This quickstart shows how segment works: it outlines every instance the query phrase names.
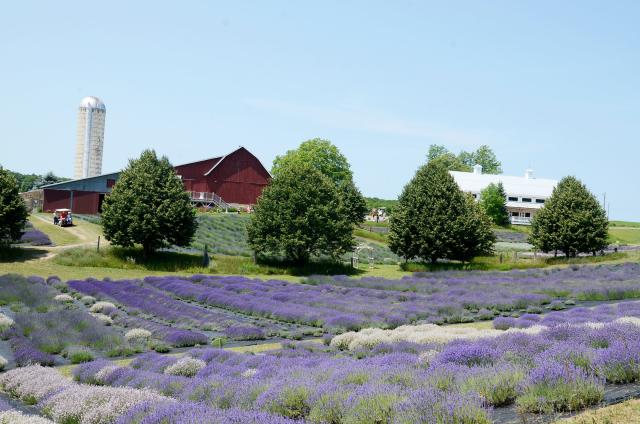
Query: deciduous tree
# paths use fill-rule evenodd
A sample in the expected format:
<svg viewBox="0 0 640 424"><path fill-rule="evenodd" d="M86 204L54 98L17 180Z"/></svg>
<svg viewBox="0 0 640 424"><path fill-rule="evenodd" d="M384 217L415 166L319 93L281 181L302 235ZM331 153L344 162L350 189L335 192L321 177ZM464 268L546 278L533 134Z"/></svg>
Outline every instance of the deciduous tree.
<svg viewBox="0 0 640 424"><path fill-rule="evenodd" d="M591 253L595 254L606 247L608 243L608 222L605 210L584 184L575 177L570 176L562 179L554 189L551 197L545 201L545 205L534 217L532 223L532 230L529 240L537 248L545 252L556 251L561 251L568 257L573 257L580 253Z"/></svg>
<svg viewBox="0 0 640 424"><path fill-rule="evenodd" d="M509 224L509 217L506 205L506 195L502 183L494 184L496 183L491 183L480 193L480 205L484 211L490 218L495 225L503 226Z"/></svg>
<svg viewBox="0 0 640 424"><path fill-rule="evenodd" d="M406 259L420 258L434 263L439 259L447 259L467 261L475 256L491 252L495 237L491 231L489 219L475 203L471 197L462 193L444 165L436 159L421 167L408 185L404 188L390 223L389 246L393 252Z"/></svg>
<svg viewBox="0 0 640 424"><path fill-rule="evenodd" d="M103 206L102 221L105 238L117 246L130 247L136 244L142 245L146 257L159 248L172 245L183 246L189 245L197 227L195 216L195 210L191 205L189 196L185 191L182 182L177 176L167 157L158 158L154 150L145 150L139 159L131 160L115 185L111 194L106 197Z"/></svg>
<svg viewBox="0 0 640 424"><path fill-rule="evenodd" d="M336 146L327 140L316 138L304 142L296 149L288 151L285 155L276 157L272 169L272 176L277 176L282 170L294 163L300 163L308 165L318 170L332 181L341 194L341 201L345 204L347 213L352 223L356 224L361 222L367 212L366 201L353 182L353 175L347 159Z"/></svg>
<svg viewBox="0 0 640 424"><path fill-rule="evenodd" d="M0 247L5 246L19 239L22 235L28 214L24 202L20 196L16 180L9 171L0 168Z"/></svg>
<svg viewBox="0 0 640 424"><path fill-rule="evenodd" d="M260 197L248 228L249 244L257 256L283 256L287 259L299 264L308 262L312 256L328 255L335 258L353 249L352 220L346 205L342 200L340 191L329 177L310 164L303 161L290 161L282 165Z"/></svg>

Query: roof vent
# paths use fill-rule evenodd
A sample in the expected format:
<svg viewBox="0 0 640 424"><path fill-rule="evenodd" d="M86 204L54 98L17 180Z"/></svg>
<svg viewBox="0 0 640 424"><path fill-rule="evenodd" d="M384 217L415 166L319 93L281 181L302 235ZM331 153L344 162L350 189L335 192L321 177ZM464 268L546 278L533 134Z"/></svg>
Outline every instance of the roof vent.
<svg viewBox="0 0 640 424"><path fill-rule="evenodd" d="M525 172L525 178L528 179L534 179L533 169L526 169Z"/></svg>
<svg viewBox="0 0 640 424"><path fill-rule="evenodd" d="M481 175L482 173L482 165L478 164L477 164L473 166L473 174L476 175Z"/></svg>

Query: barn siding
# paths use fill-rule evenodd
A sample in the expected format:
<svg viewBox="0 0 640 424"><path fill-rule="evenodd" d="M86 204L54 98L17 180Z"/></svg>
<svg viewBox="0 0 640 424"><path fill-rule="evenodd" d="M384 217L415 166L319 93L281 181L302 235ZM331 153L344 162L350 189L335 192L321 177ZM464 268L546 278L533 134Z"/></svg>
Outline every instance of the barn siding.
<svg viewBox="0 0 640 424"><path fill-rule="evenodd" d="M216 193L229 203L248 204L255 204L263 189L268 185L270 178L269 173L255 156L245 149L241 148L225 157L211 173L208 177L208 184L211 191Z"/></svg>
<svg viewBox="0 0 640 424"><path fill-rule="evenodd" d="M55 189L44 189L44 196L43 211L48 212L52 212L56 209L61 209L66 208L71 209L73 213L84 214L98 214L99 200L100 193L89 191L53 190Z"/></svg>

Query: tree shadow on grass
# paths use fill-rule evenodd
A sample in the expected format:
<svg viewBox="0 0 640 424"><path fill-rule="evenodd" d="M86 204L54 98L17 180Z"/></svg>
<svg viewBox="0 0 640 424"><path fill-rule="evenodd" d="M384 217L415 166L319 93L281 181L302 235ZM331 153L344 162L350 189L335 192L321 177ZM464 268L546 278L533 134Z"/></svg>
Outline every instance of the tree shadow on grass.
<svg viewBox="0 0 640 424"><path fill-rule="evenodd" d="M15 247L10 247L0 248L0 263L23 262L31 260L39 259L45 257L49 252L43 249L33 248L27 248Z"/></svg>
<svg viewBox="0 0 640 424"><path fill-rule="evenodd" d="M260 259L257 264L281 270L281 273L296 276L325 275L359 275L365 273L365 271L353 267L349 264L340 261L324 260L317 260L304 264L297 264L287 261L275 259Z"/></svg>

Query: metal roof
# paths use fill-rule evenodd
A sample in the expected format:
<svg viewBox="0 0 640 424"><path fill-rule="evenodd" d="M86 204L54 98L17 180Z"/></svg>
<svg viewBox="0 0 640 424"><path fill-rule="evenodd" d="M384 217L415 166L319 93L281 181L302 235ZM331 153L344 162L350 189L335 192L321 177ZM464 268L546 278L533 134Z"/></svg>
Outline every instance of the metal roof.
<svg viewBox="0 0 640 424"><path fill-rule="evenodd" d="M512 196L538 198L544 199L550 197L554 188L557 184L557 180L547 179L540 179L531 177L484 174L471 172L449 171L463 192L479 193L491 183L502 183L507 196Z"/></svg>
<svg viewBox="0 0 640 424"><path fill-rule="evenodd" d="M98 98L94 96L88 96L86 97L85 97L81 100L80 107L86 108L97 109L106 110L106 108L103 102Z"/></svg>

